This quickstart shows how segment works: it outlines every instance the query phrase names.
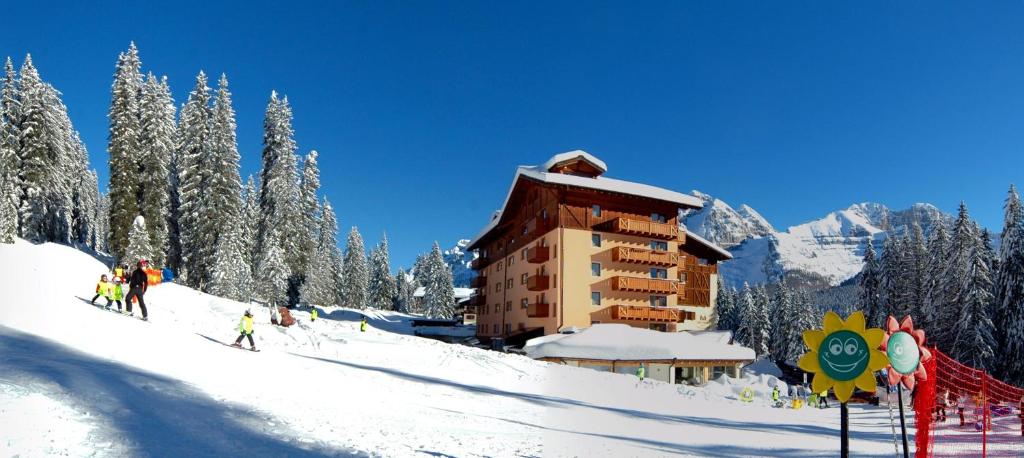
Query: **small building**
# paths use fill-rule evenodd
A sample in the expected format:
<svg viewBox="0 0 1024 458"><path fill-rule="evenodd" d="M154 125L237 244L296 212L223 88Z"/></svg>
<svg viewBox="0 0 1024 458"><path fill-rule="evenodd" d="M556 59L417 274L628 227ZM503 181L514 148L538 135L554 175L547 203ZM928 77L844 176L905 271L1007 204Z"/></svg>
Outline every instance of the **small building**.
<svg viewBox="0 0 1024 458"><path fill-rule="evenodd" d="M553 334L528 340L524 349L529 357L540 360L601 371L629 374L635 374L640 364L644 364L646 377L668 383L703 385L723 374L739 378L741 368L755 360L755 353L752 349L731 343L732 339L729 332L662 332L629 326L624 324L597 324L574 333Z"/></svg>
<svg viewBox="0 0 1024 458"><path fill-rule="evenodd" d="M471 309L467 309L470 298L476 291L472 288L454 287L454 296L456 303L456 316L459 317L464 325L476 325L476 317L475 308ZM425 287L420 286L414 292L413 296L418 306L422 307L425 294Z"/></svg>

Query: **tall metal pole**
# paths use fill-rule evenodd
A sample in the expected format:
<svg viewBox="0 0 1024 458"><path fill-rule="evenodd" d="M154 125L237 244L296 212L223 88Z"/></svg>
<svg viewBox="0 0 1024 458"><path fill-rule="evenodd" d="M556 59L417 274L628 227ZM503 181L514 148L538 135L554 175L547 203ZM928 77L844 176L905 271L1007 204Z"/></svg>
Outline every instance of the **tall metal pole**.
<svg viewBox="0 0 1024 458"><path fill-rule="evenodd" d="M841 458L849 458L849 431L848 408L846 402L841 402Z"/></svg>
<svg viewBox="0 0 1024 458"><path fill-rule="evenodd" d="M901 427L903 446L903 452L904 458L909 458L909 454L907 433L906 429L904 409L904 405L902 393L902 386L897 385L899 408L900 415Z"/></svg>

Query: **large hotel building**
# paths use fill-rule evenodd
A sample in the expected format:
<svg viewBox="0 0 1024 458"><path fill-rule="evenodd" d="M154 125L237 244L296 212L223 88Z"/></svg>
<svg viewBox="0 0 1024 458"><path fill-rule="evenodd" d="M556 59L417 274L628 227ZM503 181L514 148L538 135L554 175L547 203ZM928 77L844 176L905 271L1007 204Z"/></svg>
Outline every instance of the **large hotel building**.
<svg viewBox="0 0 1024 458"><path fill-rule="evenodd" d="M652 186L604 177L607 167L601 160L581 150L556 155L541 166L519 166L501 209L468 247L479 254L473 265L478 275L471 285L477 289L466 313L477 312L477 334L483 341L498 338L516 341L556 333L572 327L585 328L597 323L619 323L660 331L703 330L709 326L717 291L717 263L731 257L727 251L685 230L678 222L681 211L700 208L703 202L692 196Z"/></svg>

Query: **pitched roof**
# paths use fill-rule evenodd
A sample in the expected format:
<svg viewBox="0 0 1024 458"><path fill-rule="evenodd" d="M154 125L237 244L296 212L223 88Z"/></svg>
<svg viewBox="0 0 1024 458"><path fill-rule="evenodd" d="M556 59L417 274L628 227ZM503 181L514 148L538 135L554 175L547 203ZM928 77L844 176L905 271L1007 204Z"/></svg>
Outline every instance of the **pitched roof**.
<svg viewBox="0 0 1024 458"><path fill-rule="evenodd" d="M728 251L705 239L701 237L695 233L687 229L686 232L686 236L688 240L693 240L723 256L726 259L732 259L733 255Z"/></svg>

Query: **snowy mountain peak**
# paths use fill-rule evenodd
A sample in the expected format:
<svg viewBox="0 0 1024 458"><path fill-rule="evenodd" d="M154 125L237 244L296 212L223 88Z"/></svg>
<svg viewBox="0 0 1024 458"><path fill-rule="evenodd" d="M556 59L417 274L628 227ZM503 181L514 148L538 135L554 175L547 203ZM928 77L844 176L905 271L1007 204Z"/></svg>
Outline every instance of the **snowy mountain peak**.
<svg viewBox="0 0 1024 458"><path fill-rule="evenodd" d="M682 215L687 229L726 248L736 245L746 239L766 236L774 232L774 228L758 212L746 205L742 205L739 210L734 209L727 203L708 194L693 189L690 193L704 202L703 208L687 212Z"/></svg>

